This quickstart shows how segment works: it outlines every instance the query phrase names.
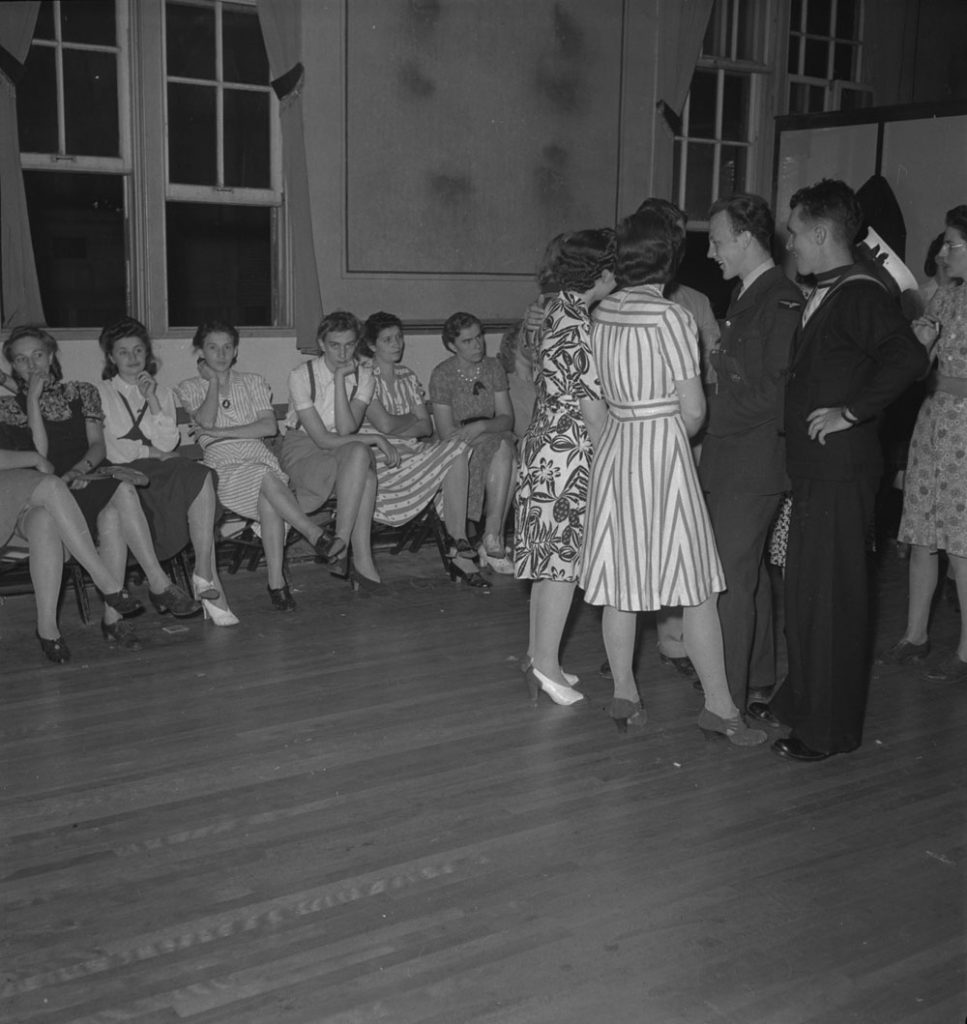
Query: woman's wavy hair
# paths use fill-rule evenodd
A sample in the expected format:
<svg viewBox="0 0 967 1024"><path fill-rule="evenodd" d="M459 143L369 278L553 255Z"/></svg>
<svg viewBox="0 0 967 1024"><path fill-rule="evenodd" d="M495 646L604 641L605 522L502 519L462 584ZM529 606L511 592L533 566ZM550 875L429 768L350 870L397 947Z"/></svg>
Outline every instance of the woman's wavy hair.
<svg viewBox="0 0 967 1024"><path fill-rule="evenodd" d="M615 274L619 288L645 284L664 284L674 278L683 254L685 235L681 225L657 207L644 205L638 211L619 222L616 229L617 247Z"/></svg>
<svg viewBox="0 0 967 1024"><path fill-rule="evenodd" d="M403 334L403 323L396 315L380 311L368 317L362 328L362 332L359 336L359 350L361 354L371 358L375 356L375 345L380 333L388 328L397 327Z"/></svg>
<svg viewBox="0 0 967 1024"><path fill-rule="evenodd" d="M945 223L947 227L957 230L967 241L967 205L961 204L946 212Z"/></svg>
<svg viewBox="0 0 967 1024"><path fill-rule="evenodd" d="M157 373L158 365L154 355L151 340L146 327L138 320L125 316L102 329L99 338L99 344L105 358L105 362L101 375L103 380L111 379L118 374L118 368L112 360L115 344L125 338L135 337L144 345L146 352L145 371L153 376Z"/></svg>
<svg viewBox="0 0 967 1024"><path fill-rule="evenodd" d="M451 352L455 352L455 342L460 333L469 327L476 325L483 332L482 322L475 315L465 312L458 312L451 315L444 323L441 336L445 348Z"/></svg>
<svg viewBox="0 0 967 1024"><path fill-rule="evenodd" d="M220 320L209 320L200 325L194 334L192 340L192 347L196 350L201 350L207 337L215 333L223 333L228 335L232 340L234 347L237 351L239 344L239 333L236 327Z"/></svg>
<svg viewBox="0 0 967 1024"><path fill-rule="evenodd" d="M63 371L58 358L58 344L55 338L40 325L27 324L14 328L2 346L2 354L13 370L13 375L21 389L26 385L26 381L20 377L13 365L12 356L13 345L23 338L32 338L42 342L51 360L50 375L52 381L57 382L63 380Z"/></svg>
<svg viewBox="0 0 967 1024"><path fill-rule="evenodd" d="M616 235L612 228L598 228L581 230L556 236L548 246L549 253L553 248L555 254L551 270L559 290L582 292L589 291L605 271L614 269L616 248Z"/></svg>

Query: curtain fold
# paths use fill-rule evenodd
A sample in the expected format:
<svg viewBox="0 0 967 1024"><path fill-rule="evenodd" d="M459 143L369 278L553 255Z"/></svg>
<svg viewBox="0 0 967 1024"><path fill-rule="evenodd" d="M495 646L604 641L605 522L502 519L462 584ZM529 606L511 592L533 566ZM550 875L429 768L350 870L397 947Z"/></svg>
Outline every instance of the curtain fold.
<svg viewBox="0 0 967 1024"><path fill-rule="evenodd" d="M298 348L316 353L316 330L323 312L316 253L316 242L309 188L309 169L304 136L304 111L302 101L302 85L305 71L302 65L302 0L258 0L257 9L275 90L279 97L283 150L285 197L291 234L292 272L294 291L294 322Z"/></svg>
<svg viewBox="0 0 967 1024"><path fill-rule="evenodd" d="M20 161L16 103L16 88L35 28L40 1L16 2L0 2L0 282L0 324L5 328L28 322L44 322L42 306L27 212L23 176Z"/></svg>
<svg viewBox="0 0 967 1024"><path fill-rule="evenodd" d="M714 0L661 0L660 12L660 28L662 43L659 52L657 75L658 107L673 134L680 132L682 111L698 59Z"/></svg>

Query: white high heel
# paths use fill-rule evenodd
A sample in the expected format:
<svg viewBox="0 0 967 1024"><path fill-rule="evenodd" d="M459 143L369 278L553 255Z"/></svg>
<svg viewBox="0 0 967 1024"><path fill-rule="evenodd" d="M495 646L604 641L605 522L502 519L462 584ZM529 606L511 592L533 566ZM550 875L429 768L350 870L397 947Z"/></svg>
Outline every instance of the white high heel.
<svg viewBox="0 0 967 1024"><path fill-rule="evenodd" d="M573 687L577 686L581 679L575 674L569 673L561 669L561 675L569 687ZM521 661L521 671L525 674L533 663L533 659L529 656L525 656Z"/></svg>
<svg viewBox="0 0 967 1024"><path fill-rule="evenodd" d="M219 593L212 582L194 574L192 574L192 585L196 598L201 601L205 620L210 618L215 626L232 626L238 624L240 620L227 608L220 608L210 599L202 597L203 593Z"/></svg>
<svg viewBox="0 0 967 1024"><path fill-rule="evenodd" d="M539 689L547 694L554 703L563 706L573 705L585 699L583 695L567 686L551 681L532 665L527 671L526 677L532 701L536 706Z"/></svg>

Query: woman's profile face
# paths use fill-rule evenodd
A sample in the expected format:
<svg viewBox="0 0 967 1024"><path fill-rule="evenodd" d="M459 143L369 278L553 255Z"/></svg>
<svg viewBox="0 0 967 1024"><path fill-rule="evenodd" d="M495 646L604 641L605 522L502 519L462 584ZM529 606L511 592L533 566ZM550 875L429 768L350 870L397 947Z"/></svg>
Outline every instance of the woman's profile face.
<svg viewBox="0 0 967 1024"><path fill-rule="evenodd" d="M397 363L401 360L404 349L404 344L402 332L396 325L381 329L374 343L374 351L376 358L388 363Z"/></svg>
<svg viewBox="0 0 967 1024"><path fill-rule="evenodd" d="M954 277L961 278L967 276L967 241L958 229L948 226L944 233L944 241L937 257L938 266L943 267L949 279Z"/></svg>
<svg viewBox="0 0 967 1024"><path fill-rule="evenodd" d="M28 336L18 339L10 349L10 363L15 374L21 379L26 381L32 374L39 374L45 376L50 373L51 361L51 356L45 344L42 340Z"/></svg>
<svg viewBox="0 0 967 1024"><path fill-rule="evenodd" d="M111 362L117 367L120 376L124 379L135 379L139 373L145 370L147 355L146 347L140 338L132 336L119 339L114 343L110 355Z"/></svg>
<svg viewBox="0 0 967 1024"><path fill-rule="evenodd" d="M455 354L467 363L479 363L484 357L486 353L486 348L484 336L482 329L478 324L472 324L460 331L453 343Z"/></svg>
<svg viewBox="0 0 967 1024"><path fill-rule="evenodd" d="M237 348L231 336L223 332L214 332L207 335L202 345L200 353L201 357L214 372L228 372L236 359Z"/></svg>

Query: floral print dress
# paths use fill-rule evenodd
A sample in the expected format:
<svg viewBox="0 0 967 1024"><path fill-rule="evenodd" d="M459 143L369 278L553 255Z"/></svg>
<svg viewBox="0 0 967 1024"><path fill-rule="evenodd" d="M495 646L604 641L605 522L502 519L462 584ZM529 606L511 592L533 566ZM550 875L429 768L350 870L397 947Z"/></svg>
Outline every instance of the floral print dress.
<svg viewBox="0 0 967 1024"><path fill-rule="evenodd" d="M589 312L582 296L564 291L547 302L540 332L540 358L536 370L537 402L534 417L524 437L515 498L515 576L522 579L577 580L580 565L591 455L591 445L579 406L580 399L597 400L602 398L596 369L589 344L590 326Z"/></svg>

